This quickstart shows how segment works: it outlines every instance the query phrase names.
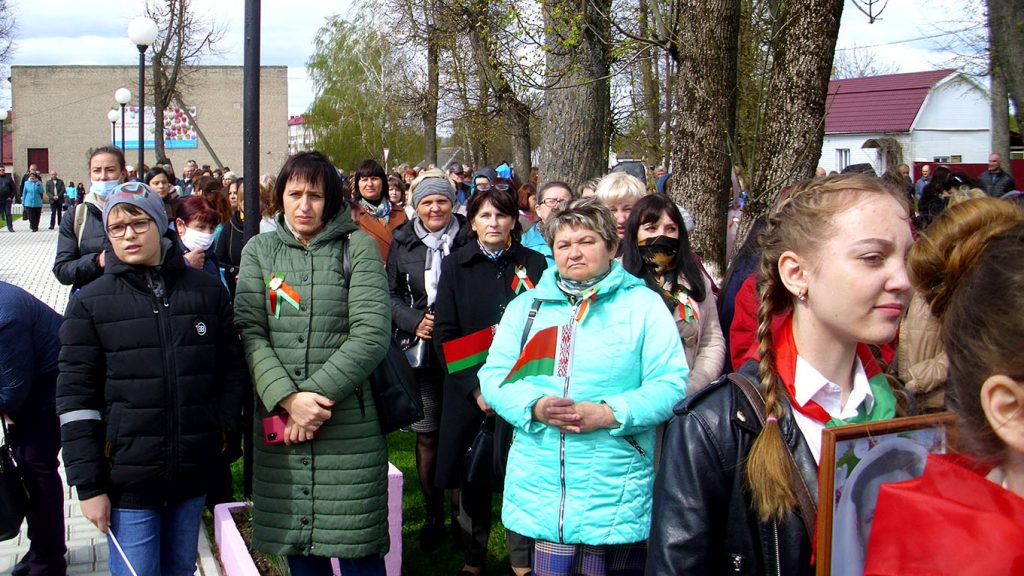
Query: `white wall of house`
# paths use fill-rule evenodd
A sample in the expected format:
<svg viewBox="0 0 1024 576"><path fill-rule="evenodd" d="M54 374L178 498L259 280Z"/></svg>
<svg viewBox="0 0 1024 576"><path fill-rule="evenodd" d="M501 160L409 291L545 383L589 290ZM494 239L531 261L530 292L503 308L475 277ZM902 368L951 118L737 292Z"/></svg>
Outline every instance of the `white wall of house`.
<svg viewBox="0 0 1024 576"><path fill-rule="evenodd" d="M971 163L986 163L991 145L991 122L990 107L987 93L971 81L963 80L961 76L954 76L937 84L929 94L913 127L909 158L918 161L955 161L956 156L960 156L960 162Z"/></svg>
<svg viewBox="0 0 1024 576"><path fill-rule="evenodd" d="M877 150L861 148L865 141L874 138L890 137L899 141L903 148L904 162L917 161L954 161L956 156L960 156L960 163L986 163L990 149L991 118L987 92L973 83L954 76L937 84L926 99L910 133L894 134L871 133L849 134L825 134L819 165L829 171L844 168L840 160L846 157L842 150L849 150L849 164L870 162L879 173L884 170Z"/></svg>
<svg viewBox="0 0 1024 576"><path fill-rule="evenodd" d="M879 174L883 169L877 148L862 148L865 142L871 139L888 138L894 138L899 141L905 150L910 138L908 134L860 133L858 134L829 134L824 137L822 148L822 154L818 165L822 167L828 172L839 171L851 164L870 163Z"/></svg>

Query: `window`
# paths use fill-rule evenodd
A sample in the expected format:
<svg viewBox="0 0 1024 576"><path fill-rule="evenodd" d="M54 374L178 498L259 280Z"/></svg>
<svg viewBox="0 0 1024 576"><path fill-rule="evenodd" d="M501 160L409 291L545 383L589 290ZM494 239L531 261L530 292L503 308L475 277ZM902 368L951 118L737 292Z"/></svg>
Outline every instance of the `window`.
<svg viewBox="0 0 1024 576"><path fill-rule="evenodd" d="M933 162L940 163L949 163L950 161L950 157L948 156L934 156L933 158Z"/></svg>
<svg viewBox="0 0 1024 576"><path fill-rule="evenodd" d="M841 172L843 170L850 164L850 149L836 149L836 170Z"/></svg>

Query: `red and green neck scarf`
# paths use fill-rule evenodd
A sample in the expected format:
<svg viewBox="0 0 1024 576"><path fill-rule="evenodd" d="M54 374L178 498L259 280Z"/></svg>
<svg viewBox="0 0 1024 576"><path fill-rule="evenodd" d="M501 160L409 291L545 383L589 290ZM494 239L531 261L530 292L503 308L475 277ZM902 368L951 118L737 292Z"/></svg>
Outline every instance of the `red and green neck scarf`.
<svg viewBox="0 0 1024 576"><path fill-rule="evenodd" d="M795 380L798 353L793 334L792 315L788 315L774 336L777 375L784 384L794 410L829 427L895 418L896 399L886 379L866 344L858 343L856 353L864 367L874 399L871 411L867 410L865 401L858 407L856 416L846 419L834 418L814 400L809 400L803 407L796 401Z"/></svg>

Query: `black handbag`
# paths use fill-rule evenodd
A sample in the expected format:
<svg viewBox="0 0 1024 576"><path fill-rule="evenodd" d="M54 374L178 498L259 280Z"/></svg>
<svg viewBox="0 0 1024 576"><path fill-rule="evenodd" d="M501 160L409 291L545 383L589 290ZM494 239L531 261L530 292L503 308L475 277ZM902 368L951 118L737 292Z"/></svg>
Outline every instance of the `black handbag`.
<svg viewBox="0 0 1024 576"><path fill-rule="evenodd" d="M386 434L417 422L424 417L422 402L418 387L405 353L393 337L391 338L384 358L369 376L370 387L382 432ZM349 237L345 237L343 249L343 273L347 287L350 283L352 269L349 254ZM357 389L361 406L362 404L362 390Z"/></svg>
<svg viewBox="0 0 1024 576"><path fill-rule="evenodd" d="M426 367L429 343L416 336L400 331L396 331L395 338L396 345L403 351L407 362L411 368L421 368Z"/></svg>
<svg viewBox="0 0 1024 576"><path fill-rule="evenodd" d="M0 541L17 537L29 509L29 496L24 484L22 476L15 459L9 439L9 433L6 422L0 417L4 434L4 441L0 448Z"/></svg>
<svg viewBox="0 0 1024 576"><path fill-rule="evenodd" d="M422 402L417 383L405 355L396 342L392 338L384 359L370 375L371 392L376 406L379 423L384 434L406 427L424 418Z"/></svg>
<svg viewBox="0 0 1024 576"><path fill-rule="evenodd" d="M466 483L500 490L504 478L498 478L494 467L495 457L495 435L496 417L487 415L481 423L480 429L470 446L465 455L464 468L464 479Z"/></svg>

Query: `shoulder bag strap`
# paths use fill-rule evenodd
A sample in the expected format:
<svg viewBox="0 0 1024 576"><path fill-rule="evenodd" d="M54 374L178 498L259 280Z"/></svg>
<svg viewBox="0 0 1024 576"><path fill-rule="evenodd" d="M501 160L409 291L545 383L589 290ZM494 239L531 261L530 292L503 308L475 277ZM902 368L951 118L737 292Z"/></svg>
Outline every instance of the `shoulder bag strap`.
<svg viewBox="0 0 1024 576"><path fill-rule="evenodd" d="M349 241L351 237L351 233L345 235L343 242L343 251L342 258L343 276L346 282L346 288L349 287L352 271L352 269L349 252Z"/></svg>
<svg viewBox="0 0 1024 576"><path fill-rule="evenodd" d="M795 490L805 529L811 541L815 541L817 518L817 508L812 498L809 490L791 452L787 448L786 452L793 474L797 480ZM728 379L741 390L755 411L758 420L763 428L765 421L765 406L763 398L757 387L745 376L739 373L730 373Z"/></svg>
<svg viewBox="0 0 1024 576"><path fill-rule="evenodd" d="M77 205L75 213L74 226L76 236L79 248L80 249L88 207L84 202Z"/></svg>
<svg viewBox="0 0 1024 576"><path fill-rule="evenodd" d="M521 351L525 346L531 329L536 316L542 303L541 299L535 299L528 315L528 318L521 336Z"/></svg>

